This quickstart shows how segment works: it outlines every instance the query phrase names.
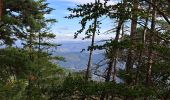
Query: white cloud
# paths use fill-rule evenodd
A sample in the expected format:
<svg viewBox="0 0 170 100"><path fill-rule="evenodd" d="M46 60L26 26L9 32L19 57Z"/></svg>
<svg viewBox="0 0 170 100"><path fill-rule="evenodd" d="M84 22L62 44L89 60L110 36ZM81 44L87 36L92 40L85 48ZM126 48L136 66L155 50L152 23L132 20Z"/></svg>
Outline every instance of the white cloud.
<svg viewBox="0 0 170 100"><path fill-rule="evenodd" d="M66 34L56 33L56 37L54 41L57 42L70 41L91 41L91 39L89 39L81 40L86 36L83 34L79 34L77 38L78 39L74 39L74 34L70 34L72 33L68 34L70 33ZM98 41L103 40L110 39L115 36L112 35L114 34L99 34L101 35L96 35L95 40Z"/></svg>

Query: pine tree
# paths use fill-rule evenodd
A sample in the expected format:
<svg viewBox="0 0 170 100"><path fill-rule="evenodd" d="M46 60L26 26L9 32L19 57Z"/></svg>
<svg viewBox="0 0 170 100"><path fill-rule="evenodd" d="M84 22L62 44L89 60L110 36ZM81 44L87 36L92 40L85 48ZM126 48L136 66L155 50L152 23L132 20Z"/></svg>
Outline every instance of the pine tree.
<svg viewBox="0 0 170 100"><path fill-rule="evenodd" d="M68 8L68 10L74 13L76 13L74 14L76 15L72 14L66 18L76 18L80 17L82 18L80 23L81 23L82 28L75 33L75 38L77 38L78 34L82 33L86 28L86 24L89 23L87 22L93 20L93 24L92 22L88 27L89 28L85 31L85 35L88 35L84 38L88 38L92 37L91 44L88 49L90 51L87 67L85 78L87 80L88 80L90 76L91 78L91 71L90 73L92 66L92 57L94 49L95 36L97 33L99 28L100 22L99 23L98 18L105 14L107 10L104 7L103 9L103 4L99 2L101 1L99 0L94 2L96 3L89 3L81 5L77 5L77 8Z"/></svg>

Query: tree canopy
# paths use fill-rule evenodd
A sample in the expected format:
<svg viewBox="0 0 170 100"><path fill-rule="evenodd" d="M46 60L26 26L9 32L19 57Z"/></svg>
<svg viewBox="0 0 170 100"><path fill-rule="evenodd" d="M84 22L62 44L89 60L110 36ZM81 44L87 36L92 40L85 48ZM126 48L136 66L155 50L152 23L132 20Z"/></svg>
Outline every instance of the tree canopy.
<svg viewBox="0 0 170 100"><path fill-rule="evenodd" d="M111 0L104 0L104 2L97 0L93 3L78 4L72 8L68 8L68 11L72 13L64 18L71 20L75 18L79 18L81 28L75 32L74 37L77 38L81 34L85 34L83 40L89 38L91 39L89 47L87 47L87 51L89 51L89 58L87 61L87 66L83 66L86 70L84 71L74 72L61 67L56 61L64 61L64 58L53 54L53 50L51 50L61 45L50 42L48 41L56 38L56 34L50 31L51 25L55 23L56 19L49 18L45 16L51 13L54 9L50 7L46 0L0 0L0 88L0 99L5 100L86 100L165 100L170 100L170 4L169 0L120 0L114 4L107 3ZM104 33L100 33L102 25L108 26L104 22L99 19L104 18L115 23L110 30L108 30ZM96 35L106 34L105 33L112 35L112 38L102 41L102 45L96 45ZM94 65L93 59L95 50L101 50L104 56L103 60L99 61ZM20 41L21 46L17 46L16 41ZM95 76L102 80L94 80L94 76ZM56 48L54 52L57 52Z"/></svg>

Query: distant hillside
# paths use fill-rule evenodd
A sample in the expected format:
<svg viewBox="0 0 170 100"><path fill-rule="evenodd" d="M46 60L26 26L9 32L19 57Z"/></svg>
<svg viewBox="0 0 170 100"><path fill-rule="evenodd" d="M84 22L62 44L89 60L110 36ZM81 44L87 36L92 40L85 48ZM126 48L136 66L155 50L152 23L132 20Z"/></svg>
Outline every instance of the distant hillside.
<svg viewBox="0 0 170 100"><path fill-rule="evenodd" d="M81 49L87 49L90 43L91 42L86 41L88 42L65 42L61 43L62 45L63 46L59 47L58 46L57 53L54 54L60 56L65 57L66 61L67 62L59 62L60 65L66 68L77 71L79 70L83 70L86 69L87 64L89 55L88 51L83 51L85 52L79 53L83 50ZM103 57L102 51L95 51L93 57L93 59L94 63L99 62L102 58L103 60L104 55Z"/></svg>
<svg viewBox="0 0 170 100"><path fill-rule="evenodd" d="M86 68L88 60L88 56L89 57L87 53L73 52L58 52L57 55L60 56L64 57L66 61L67 62L59 62L59 66L60 65L63 67L73 70L77 71L80 70L84 70ZM103 58L103 54L95 54L94 53L93 58L94 63L98 62Z"/></svg>

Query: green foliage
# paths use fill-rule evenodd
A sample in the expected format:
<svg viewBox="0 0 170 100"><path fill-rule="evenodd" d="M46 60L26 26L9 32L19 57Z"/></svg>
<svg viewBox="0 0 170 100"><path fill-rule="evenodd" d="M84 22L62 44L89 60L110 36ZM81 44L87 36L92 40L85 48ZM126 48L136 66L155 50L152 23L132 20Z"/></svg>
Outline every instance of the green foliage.
<svg viewBox="0 0 170 100"><path fill-rule="evenodd" d="M50 87L54 84L58 84L60 82L59 79L65 75L65 71L57 65L52 63L50 60L52 59L48 54L44 53L34 52L36 51L30 52L28 51L23 49L11 48L5 48L0 50L0 58L1 64L0 66L1 70L0 79L0 84L2 87L0 90L0 97L5 99L16 100L23 98L24 100L30 96L31 100L39 100L37 99L43 100L41 99L46 100L45 98L47 98L45 95L46 91L43 91L46 89ZM30 59L30 55L31 53L31 57Z"/></svg>
<svg viewBox="0 0 170 100"><path fill-rule="evenodd" d="M49 19L45 18L44 14L50 14L50 13L53 9L49 7L48 8L48 3L45 2L45 0L24 0L5 0L4 3L4 9L3 14L4 14L1 21L0 33L2 33L0 37L1 40L3 40L4 44L10 45L14 43L16 39L24 39L28 38L29 34L31 34L32 38L35 38L35 36L33 33L41 32L43 34L49 37L53 38L54 36L48 32L47 29L49 29L50 23L52 23L56 22L55 19ZM17 2L19 2L23 5L21 5Z"/></svg>
<svg viewBox="0 0 170 100"><path fill-rule="evenodd" d="M96 26L98 27L93 27L95 26L94 23L92 23L87 27L87 31L86 29L86 25L87 23L92 21L96 18L100 18L100 17L108 12L108 9L106 9L102 6L104 6L102 3L98 2L99 3L95 2L97 3L89 3L81 5L77 5L77 7L75 8L68 8L69 11L73 13L74 14L71 14L65 18L74 19L72 18L77 18L81 17L82 18L80 22L79 22L81 25L81 29L76 32L74 36L76 39L77 37L80 33L81 33L85 31L85 33L86 37L84 38L88 38L92 37L92 34L90 34L95 32L93 31L98 31L96 32L100 33L99 31L100 27L98 26L102 23L99 21L97 21L97 25Z"/></svg>
<svg viewBox="0 0 170 100"><path fill-rule="evenodd" d="M130 100L128 99L144 100L142 99L154 100L158 99L165 100L169 99L170 83L170 33L168 21L169 17L169 2L166 0L155 1L160 6L156 6L155 2L148 0L140 1L142 0L125 0L113 5L107 5L107 0L103 3L98 2L79 5L74 8L67 8L72 14L65 18L73 19L71 18L82 18L80 22L82 28L75 33L75 38L77 38L78 34L85 32L86 38L91 38L96 33L100 34L100 27L101 21L96 20L99 18L106 17L118 21L118 26L108 31L110 33L118 33L122 32L118 40L111 39L105 42L103 45L89 46L88 50L106 50L106 64L110 65L108 59L115 60L114 64L121 63L128 63L128 59L132 59L130 68L118 69L116 64L117 73L111 69L110 78L114 73L118 79L122 80L118 83L117 80L103 82L91 80L89 81L85 80L81 72L77 72L67 75L67 71L62 68L58 65L53 63L57 60L66 60L62 57L52 56L51 48L59 46L59 45L50 43L47 40L55 39L55 34L50 32L50 25L57 21L54 19L49 19L45 18L45 14L50 14L53 9L49 7L45 0L4 0L3 15L0 24L0 46L6 46L0 49L0 99L5 100L69 100L94 99L98 100L102 97L112 100L121 99ZM135 21L134 17L135 15L138 24L136 29L132 27L131 31L136 30L135 35L129 34L123 25L129 26L129 20ZM24 46L24 48L16 48L12 47L16 40L20 40ZM150 10L157 11L157 16L154 15ZM135 4L139 3L140 7L135 8ZM163 15L164 20L157 20ZM156 24L155 28L149 26L149 25ZM148 75L151 82L147 82ZM106 73L102 73L105 79ZM110 68L105 68L107 72ZM50 51L50 54L44 51ZM126 80L130 80L130 82L126 82Z"/></svg>
<svg viewBox="0 0 170 100"><path fill-rule="evenodd" d="M29 67L27 66L29 66L31 62L30 63L28 52L27 52L23 50L12 48L8 48L4 49L0 49L0 56L1 66L0 64L1 69L1 73L0 77L1 81L5 82L9 81L7 80L13 77L11 76L15 76L12 78L22 78L20 77L26 78L26 77L28 74Z"/></svg>

